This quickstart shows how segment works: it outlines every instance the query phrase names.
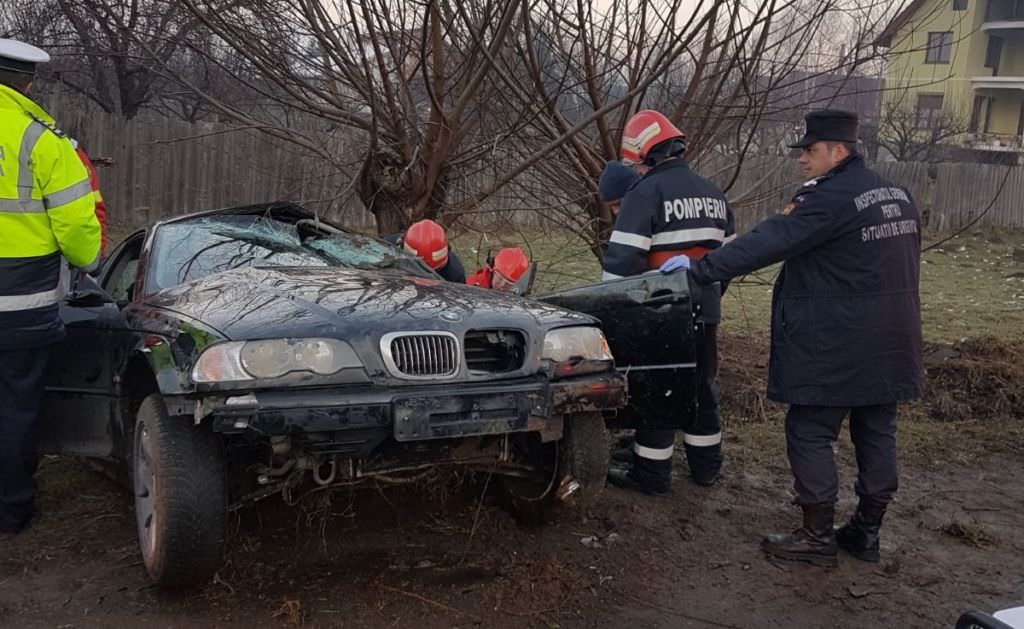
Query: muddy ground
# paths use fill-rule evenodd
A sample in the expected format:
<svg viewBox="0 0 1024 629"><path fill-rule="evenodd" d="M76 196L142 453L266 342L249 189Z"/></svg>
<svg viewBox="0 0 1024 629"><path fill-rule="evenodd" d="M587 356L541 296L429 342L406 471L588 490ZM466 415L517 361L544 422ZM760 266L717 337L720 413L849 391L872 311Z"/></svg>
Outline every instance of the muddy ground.
<svg viewBox="0 0 1024 629"><path fill-rule="evenodd" d="M1021 345L973 341L933 355L929 373L932 403L905 407L901 428L902 486L885 524L882 564L866 564L842 555L837 570L768 562L756 547L762 532L791 529L799 514L789 504L789 480L778 410L736 385L727 400L726 474L717 486L703 490L685 481L685 462L678 460L675 487L669 498L646 498L608 488L603 505L587 520L564 513L545 523L517 521L504 506L495 479L450 475L417 485L366 492L319 494L290 509L274 498L234 515L225 567L205 589L187 594L165 594L150 587L139 560L129 493L74 460L46 459L40 472L40 515L31 530L0 545L0 626L11 627L461 627L952 627L959 613L970 608L989 610L1024 603L1024 430L1015 396L1020 394ZM976 390L956 391L950 381L990 387L1007 377L996 411L962 414ZM763 377L763 348L729 352L749 359L723 366L723 378ZM844 515L852 509L852 448L845 437L840 443Z"/></svg>

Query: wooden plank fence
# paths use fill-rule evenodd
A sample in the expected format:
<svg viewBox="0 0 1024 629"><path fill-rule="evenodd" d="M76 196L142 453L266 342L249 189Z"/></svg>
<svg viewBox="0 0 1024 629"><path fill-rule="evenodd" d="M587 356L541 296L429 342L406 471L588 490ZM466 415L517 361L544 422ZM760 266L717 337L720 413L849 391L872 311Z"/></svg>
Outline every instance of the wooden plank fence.
<svg viewBox="0 0 1024 629"><path fill-rule="evenodd" d="M274 200L297 201L355 230L374 231L374 220L351 191L352 172L336 172L324 161L288 142L253 131L236 130L214 123L191 124L169 119L131 120L70 109L56 112L62 126L78 139L93 156L114 158L114 166L99 169L102 191L109 205L111 221L125 228L139 227L157 219L195 211ZM933 229L946 230L961 228L984 213L977 224L1002 227L1024 227L1024 168L969 163L929 164L892 162L873 165L881 174L910 189ZM729 185L727 193L735 208L739 231L745 231L786 204L803 179L793 158L774 156L750 156L744 161L738 175L726 156L700 159L693 166L721 186ZM486 177L466 177L448 199L453 206L486 185ZM525 228L550 225L539 212L516 211L507 213L515 223ZM552 205L566 201L535 199L514 204L506 197L493 200L496 206ZM329 139L340 152L352 141L340 135Z"/></svg>

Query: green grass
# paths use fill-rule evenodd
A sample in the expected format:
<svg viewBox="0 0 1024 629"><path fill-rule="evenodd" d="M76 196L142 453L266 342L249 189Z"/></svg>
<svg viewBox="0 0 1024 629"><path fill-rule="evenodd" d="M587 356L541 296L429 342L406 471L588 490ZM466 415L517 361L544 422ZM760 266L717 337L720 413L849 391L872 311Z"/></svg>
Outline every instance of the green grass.
<svg viewBox="0 0 1024 629"><path fill-rule="evenodd" d="M1024 230L999 234L982 232L956 237L941 246L922 255L921 276L922 323L925 340L935 342L952 342L971 337L988 336L1009 339L1024 338L1024 258ZM760 334L766 332L769 322L771 287L756 284L757 279L771 280L774 276L773 269L760 274L758 278L748 278L730 288L723 302L723 328L733 333ZM929 238L927 242L935 242L938 238Z"/></svg>

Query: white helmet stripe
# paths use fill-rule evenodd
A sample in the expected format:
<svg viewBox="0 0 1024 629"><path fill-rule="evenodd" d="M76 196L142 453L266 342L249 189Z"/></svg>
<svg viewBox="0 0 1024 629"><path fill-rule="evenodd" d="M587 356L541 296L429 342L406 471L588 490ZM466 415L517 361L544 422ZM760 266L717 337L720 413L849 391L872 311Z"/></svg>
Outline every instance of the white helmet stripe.
<svg viewBox="0 0 1024 629"><path fill-rule="evenodd" d="M661 133L660 123L654 122L641 131L635 138L631 137L623 137L623 144L627 146L638 154L642 154L644 146L654 137Z"/></svg>

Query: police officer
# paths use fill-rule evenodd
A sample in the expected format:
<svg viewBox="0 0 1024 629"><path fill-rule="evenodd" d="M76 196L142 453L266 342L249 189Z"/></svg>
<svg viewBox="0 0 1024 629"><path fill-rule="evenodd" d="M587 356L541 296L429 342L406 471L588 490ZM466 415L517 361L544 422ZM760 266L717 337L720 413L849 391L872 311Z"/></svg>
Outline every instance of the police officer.
<svg viewBox="0 0 1024 629"><path fill-rule="evenodd" d="M897 402L919 397L922 377L919 283L920 228L918 211L907 191L866 168L856 149L858 118L851 112L823 110L806 115L806 135L793 146L801 149L800 163L808 179L779 216L773 216L727 247L691 264L694 277L702 283L726 280L784 260L773 294L768 398L789 404L785 427L788 457L795 480L796 500L803 509L803 527L790 534L767 535L761 546L767 553L780 558L834 566L838 546L865 561L879 561L879 530L886 508L897 488L895 437ZM856 450L858 477L854 487L860 502L848 524L833 532L834 508L839 490L833 447L845 416L850 417L850 434ZM689 266L689 259L678 258L663 265L665 271Z"/></svg>
<svg viewBox="0 0 1024 629"><path fill-rule="evenodd" d="M605 253L603 278L610 279L636 275L658 267L673 256L681 255L696 259L722 246L733 234L732 213L722 192L713 184L691 170L683 156L686 148L685 135L660 113L646 110L633 115L624 128L622 144L622 160L634 165L641 178L626 193ZM692 479L699 485L710 486L716 481L722 464L720 419L715 378L717 370L717 329L720 318L720 288L717 284L704 291L703 309L704 331L698 343L698 367L697 418L693 425L684 428L683 439ZM671 430L636 430L632 465L626 469L611 469L608 481L617 486L654 495L666 495L670 485L675 432Z"/></svg>
<svg viewBox="0 0 1024 629"><path fill-rule="evenodd" d="M52 117L28 97L36 65L50 60L45 51L21 42L0 38L0 331L0 527L0 536L12 535L26 527L32 517L34 492L33 475L37 461L34 426L39 406L49 346L64 336L58 308L62 257L78 268L91 271L99 259L101 238L89 176L71 143L56 126Z"/></svg>

